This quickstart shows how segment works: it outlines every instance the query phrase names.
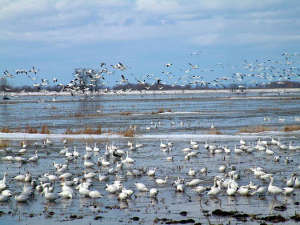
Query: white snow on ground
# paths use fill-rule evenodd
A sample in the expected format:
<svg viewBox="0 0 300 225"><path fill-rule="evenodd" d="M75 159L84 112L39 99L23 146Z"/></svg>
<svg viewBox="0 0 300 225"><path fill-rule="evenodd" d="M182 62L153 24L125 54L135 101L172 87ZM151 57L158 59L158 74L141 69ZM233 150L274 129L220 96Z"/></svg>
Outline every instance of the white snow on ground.
<svg viewBox="0 0 300 225"><path fill-rule="evenodd" d="M0 133L0 139L11 140L30 140L47 139L45 138L52 139L120 139L124 138L124 139L128 138L141 139L154 139L161 140L159 139L170 140L190 140L190 139L202 141L211 140L237 140L241 139L248 140L256 140L259 138L271 138L275 133L273 132L264 132L257 134L241 134L225 135L203 134L147 134L137 135L133 137L125 137L121 135L115 134L103 134L99 135L79 134L72 135L66 134L40 134L18 133ZM277 135L282 134L286 134L286 132L276 132L276 136Z"/></svg>
<svg viewBox="0 0 300 225"><path fill-rule="evenodd" d="M93 93L86 92L85 94L80 94L76 93L76 95L107 95L122 94L127 95L131 94L135 95L142 94L177 94L210 93L232 93L231 89L222 89L218 90L145 90L137 91L139 90L124 91L120 90L116 91L107 91L101 90L97 92ZM10 93L6 93L7 95L12 96L69 96L72 94L69 92L57 92L42 91L38 92L28 92ZM247 89L246 88L245 93L255 93L259 92L266 93L277 93L296 92L300 92L300 88L281 88L279 89Z"/></svg>

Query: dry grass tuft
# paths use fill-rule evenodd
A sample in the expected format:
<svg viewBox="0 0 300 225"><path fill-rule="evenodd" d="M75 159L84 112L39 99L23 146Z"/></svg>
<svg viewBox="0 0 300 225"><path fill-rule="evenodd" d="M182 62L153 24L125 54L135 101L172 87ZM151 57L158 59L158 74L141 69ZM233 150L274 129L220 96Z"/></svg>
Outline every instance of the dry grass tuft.
<svg viewBox="0 0 300 225"><path fill-rule="evenodd" d="M37 129L32 127L28 125L27 125L24 132L26 133L37 134L38 132L38 130Z"/></svg>
<svg viewBox="0 0 300 225"><path fill-rule="evenodd" d="M239 133L258 133L267 131L271 131L275 129L272 129L272 128L261 125L258 126L252 127L244 127L239 130Z"/></svg>
<svg viewBox="0 0 300 225"><path fill-rule="evenodd" d="M287 125L289 126L285 126L283 129L283 131L287 132L291 131L295 131L300 130L300 125Z"/></svg>
<svg viewBox="0 0 300 225"><path fill-rule="evenodd" d="M134 137L135 135L135 130L131 128L128 129L124 131L122 131L119 133L125 137Z"/></svg>
<svg viewBox="0 0 300 225"><path fill-rule="evenodd" d="M41 134L50 134L50 131L47 125L43 125L41 129Z"/></svg>

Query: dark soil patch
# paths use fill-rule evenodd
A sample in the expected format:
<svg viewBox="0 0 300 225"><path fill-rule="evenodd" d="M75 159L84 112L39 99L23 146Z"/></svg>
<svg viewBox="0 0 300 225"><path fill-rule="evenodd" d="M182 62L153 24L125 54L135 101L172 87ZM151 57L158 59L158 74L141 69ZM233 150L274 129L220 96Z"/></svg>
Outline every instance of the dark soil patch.
<svg viewBox="0 0 300 225"><path fill-rule="evenodd" d="M294 216L290 217L291 219L295 221L300 222L300 214L295 214Z"/></svg>
<svg viewBox="0 0 300 225"><path fill-rule="evenodd" d="M101 216L98 216L94 217L94 220L98 220L104 218Z"/></svg>
<svg viewBox="0 0 300 225"><path fill-rule="evenodd" d="M153 222L155 223L159 223L160 221L160 223L169 224L195 224L195 220L193 219L177 220L170 219L164 218L155 218Z"/></svg>
<svg viewBox="0 0 300 225"><path fill-rule="evenodd" d="M239 221L246 222L248 217L249 217L249 215L244 213L240 213L236 211L224 211L220 209L217 209L212 212L212 215L217 216L228 217L232 217L238 220Z"/></svg>
<svg viewBox="0 0 300 225"><path fill-rule="evenodd" d="M288 208L284 205L280 205L282 206L275 206L274 209L276 211L286 211L287 209Z"/></svg>
<svg viewBox="0 0 300 225"><path fill-rule="evenodd" d="M182 216L187 216L187 212L185 211L181 211L180 214Z"/></svg>
<svg viewBox="0 0 300 225"><path fill-rule="evenodd" d="M273 216L269 216L260 218L260 220L262 220L274 223L286 222L288 220L280 215L271 215Z"/></svg>
<svg viewBox="0 0 300 225"><path fill-rule="evenodd" d="M136 216L131 218L130 219L134 221L139 221L140 218Z"/></svg>

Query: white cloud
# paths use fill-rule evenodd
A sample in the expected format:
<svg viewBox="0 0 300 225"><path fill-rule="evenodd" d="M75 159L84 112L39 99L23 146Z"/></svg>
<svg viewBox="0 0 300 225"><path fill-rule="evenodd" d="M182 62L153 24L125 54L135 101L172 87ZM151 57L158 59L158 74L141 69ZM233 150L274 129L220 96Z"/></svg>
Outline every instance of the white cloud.
<svg viewBox="0 0 300 225"><path fill-rule="evenodd" d="M48 42L56 44L66 43L71 44L91 41L96 42L107 40L144 40L156 38L175 38L188 41L198 45L212 45L218 43L226 44L241 43L254 43L268 41L268 37L279 36L272 41L297 40L298 32L294 27L299 27L299 22L295 21L297 7L293 8L285 7L286 1L278 0L255 1L249 0L212 0L208 1L190 0L99 0L56 0L27 0L22 1L0 0L0 40L11 40Z"/></svg>

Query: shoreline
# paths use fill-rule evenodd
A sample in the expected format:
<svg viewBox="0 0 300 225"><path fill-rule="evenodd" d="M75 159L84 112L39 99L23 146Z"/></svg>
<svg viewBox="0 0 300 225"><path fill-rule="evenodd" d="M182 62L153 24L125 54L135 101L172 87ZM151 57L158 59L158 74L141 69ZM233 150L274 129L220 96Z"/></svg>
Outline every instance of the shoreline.
<svg viewBox="0 0 300 225"><path fill-rule="evenodd" d="M258 93L291 93L300 92L300 88L273 88L271 89L247 89L243 91L239 90L232 91L231 89L205 90L140 90L142 91L136 90L129 91L115 90L108 91L102 90L95 92L77 93L73 96L83 96L87 95L91 96L106 95L134 95L143 94L147 95L164 94L193 94L216 93L233 93L237 94ZM64 92L44 91L38 92L8 92L4 95L14 97L12 96L71 96L71 92ZM3 91L2 94L4 96Z"/></svg>

